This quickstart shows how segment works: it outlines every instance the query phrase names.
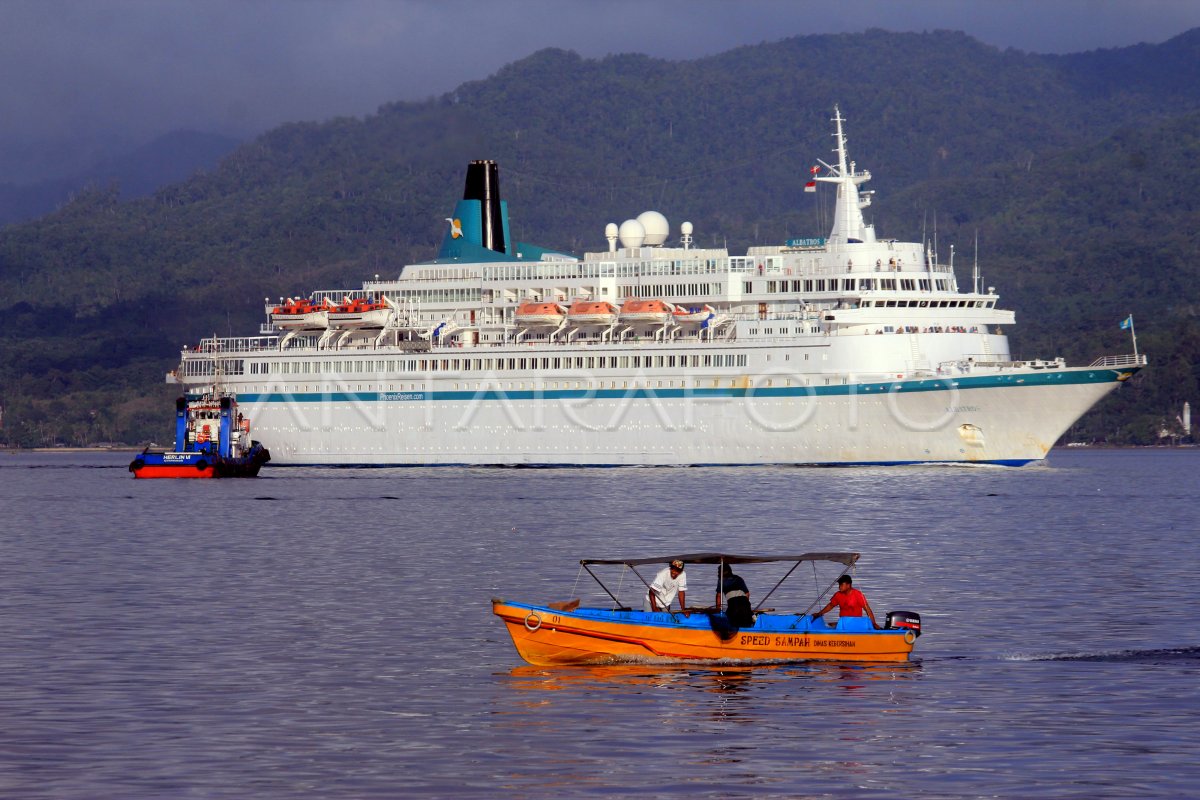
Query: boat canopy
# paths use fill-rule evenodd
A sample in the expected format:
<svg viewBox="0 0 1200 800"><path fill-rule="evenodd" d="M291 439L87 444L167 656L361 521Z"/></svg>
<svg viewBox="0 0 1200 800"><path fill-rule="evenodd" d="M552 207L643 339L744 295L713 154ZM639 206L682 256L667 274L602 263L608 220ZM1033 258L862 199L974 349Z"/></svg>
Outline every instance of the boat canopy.
<svg viewBox="0 0 1200 800"><path fill-rule="evenodd" d="M650 564L665 564L677 559L687 564L740 564L782 562L825 561L851 566L858 560L860 554L847 552L814 552L797 555L742 555L711 552L707 553L680 554L634 559L582 559L580 565L625 565L631 567Z"/></svg>

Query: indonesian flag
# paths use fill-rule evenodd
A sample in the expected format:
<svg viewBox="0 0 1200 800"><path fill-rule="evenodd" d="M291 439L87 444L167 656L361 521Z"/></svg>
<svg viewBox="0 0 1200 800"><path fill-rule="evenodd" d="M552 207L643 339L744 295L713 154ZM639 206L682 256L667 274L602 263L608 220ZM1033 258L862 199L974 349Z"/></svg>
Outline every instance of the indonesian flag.
<svg viewBox="0 0 1200 800"><path fill-rule="evenodd" d="M817 189L815 181L810 181L805 184L804 191L810 193L815 193Z"/></svg>

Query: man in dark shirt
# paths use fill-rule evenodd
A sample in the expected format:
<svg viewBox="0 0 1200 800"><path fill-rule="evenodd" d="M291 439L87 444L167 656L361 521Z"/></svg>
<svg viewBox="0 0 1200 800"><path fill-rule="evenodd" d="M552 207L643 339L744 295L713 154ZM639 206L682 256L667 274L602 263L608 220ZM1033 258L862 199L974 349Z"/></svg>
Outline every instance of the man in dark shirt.
<svg viewBox="0 0 1200 800"><path fill-rule="evenodd" d="M732 626L741 627L751 627L755 622L749 598L748 588L744 580L733 572L729 564L723 564L723 577L720 590L717 594L716 602L719 608L722 593L726 603L726 616Z"/></svg>

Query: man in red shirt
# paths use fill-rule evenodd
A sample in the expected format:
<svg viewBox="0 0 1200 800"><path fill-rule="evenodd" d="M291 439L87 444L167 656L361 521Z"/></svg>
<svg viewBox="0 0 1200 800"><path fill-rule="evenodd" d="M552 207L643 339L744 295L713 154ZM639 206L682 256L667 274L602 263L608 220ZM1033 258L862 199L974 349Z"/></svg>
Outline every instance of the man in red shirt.
<svg viewBox="0 0 1200 800"><path fill-rule="evenodd" d="M852 578L848 575L843 575L838 579L839 591L835 593L827 605L820 611L814 614L814 618L822 616L836 606L839 608L840 617L862 617L864 610L875 628L878 629L878 624L864 594L860 591L852 587Z"/></svg>

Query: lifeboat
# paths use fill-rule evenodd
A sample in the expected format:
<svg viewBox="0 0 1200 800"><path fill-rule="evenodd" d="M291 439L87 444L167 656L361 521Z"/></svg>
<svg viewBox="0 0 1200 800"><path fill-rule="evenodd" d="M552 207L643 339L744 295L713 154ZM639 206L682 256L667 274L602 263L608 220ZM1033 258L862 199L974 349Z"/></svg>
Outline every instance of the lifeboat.
<svg viewBox="0 0 1200 800"><path fill-rule="evenodd" d="M524 302L519 305L514 315L514 319L517 325L530 328L558 327L562 325L566 315L562 307L557 304L548 302Z"/></svg>
<svg viewBox="0 0 1200 800"><path fill-rule="evenodd" d="M580 326L596 325L607 326L617 321L618 317L617 309L610 303L602 301L583 301L579 300L572 303L566 314L568 322L573 325Z"/></svg>
<svg viewBox="0 0 1200 800"><path fill-rule="evenodd" d="M634 325L663 324L671 319L673 306L661 300L629 299L622 304L620 312L620 319L622 323Z"/></svg>
<svg viewBox="0 0 1200 800"><path fill-rule="evenodd" d="M345 329L382 328L387 324L391 311L387 304L381 300L373 300L361 298L352 300L347 298L343 303L333 307L327 312L328 326Z"/></svg>
<svg viewBox="0 0 1200 800"><path fill-rule="evenodd" d="M715 311L710 305L706 305L699 309L692 308L688 309L680 307L675 309L673 316L675 322L682 326L699 326L715 316Z"/></svg>
<svg viewBox="0 0 1200 800"><path fill-rule="evenodd" d="M275 327L285 330L313 330L326 328L328 324L326 315L328 307L325 301L318 305L307 299L295 299L289 298L285 303L272 309L270 316L271 322Z"/></svg>

